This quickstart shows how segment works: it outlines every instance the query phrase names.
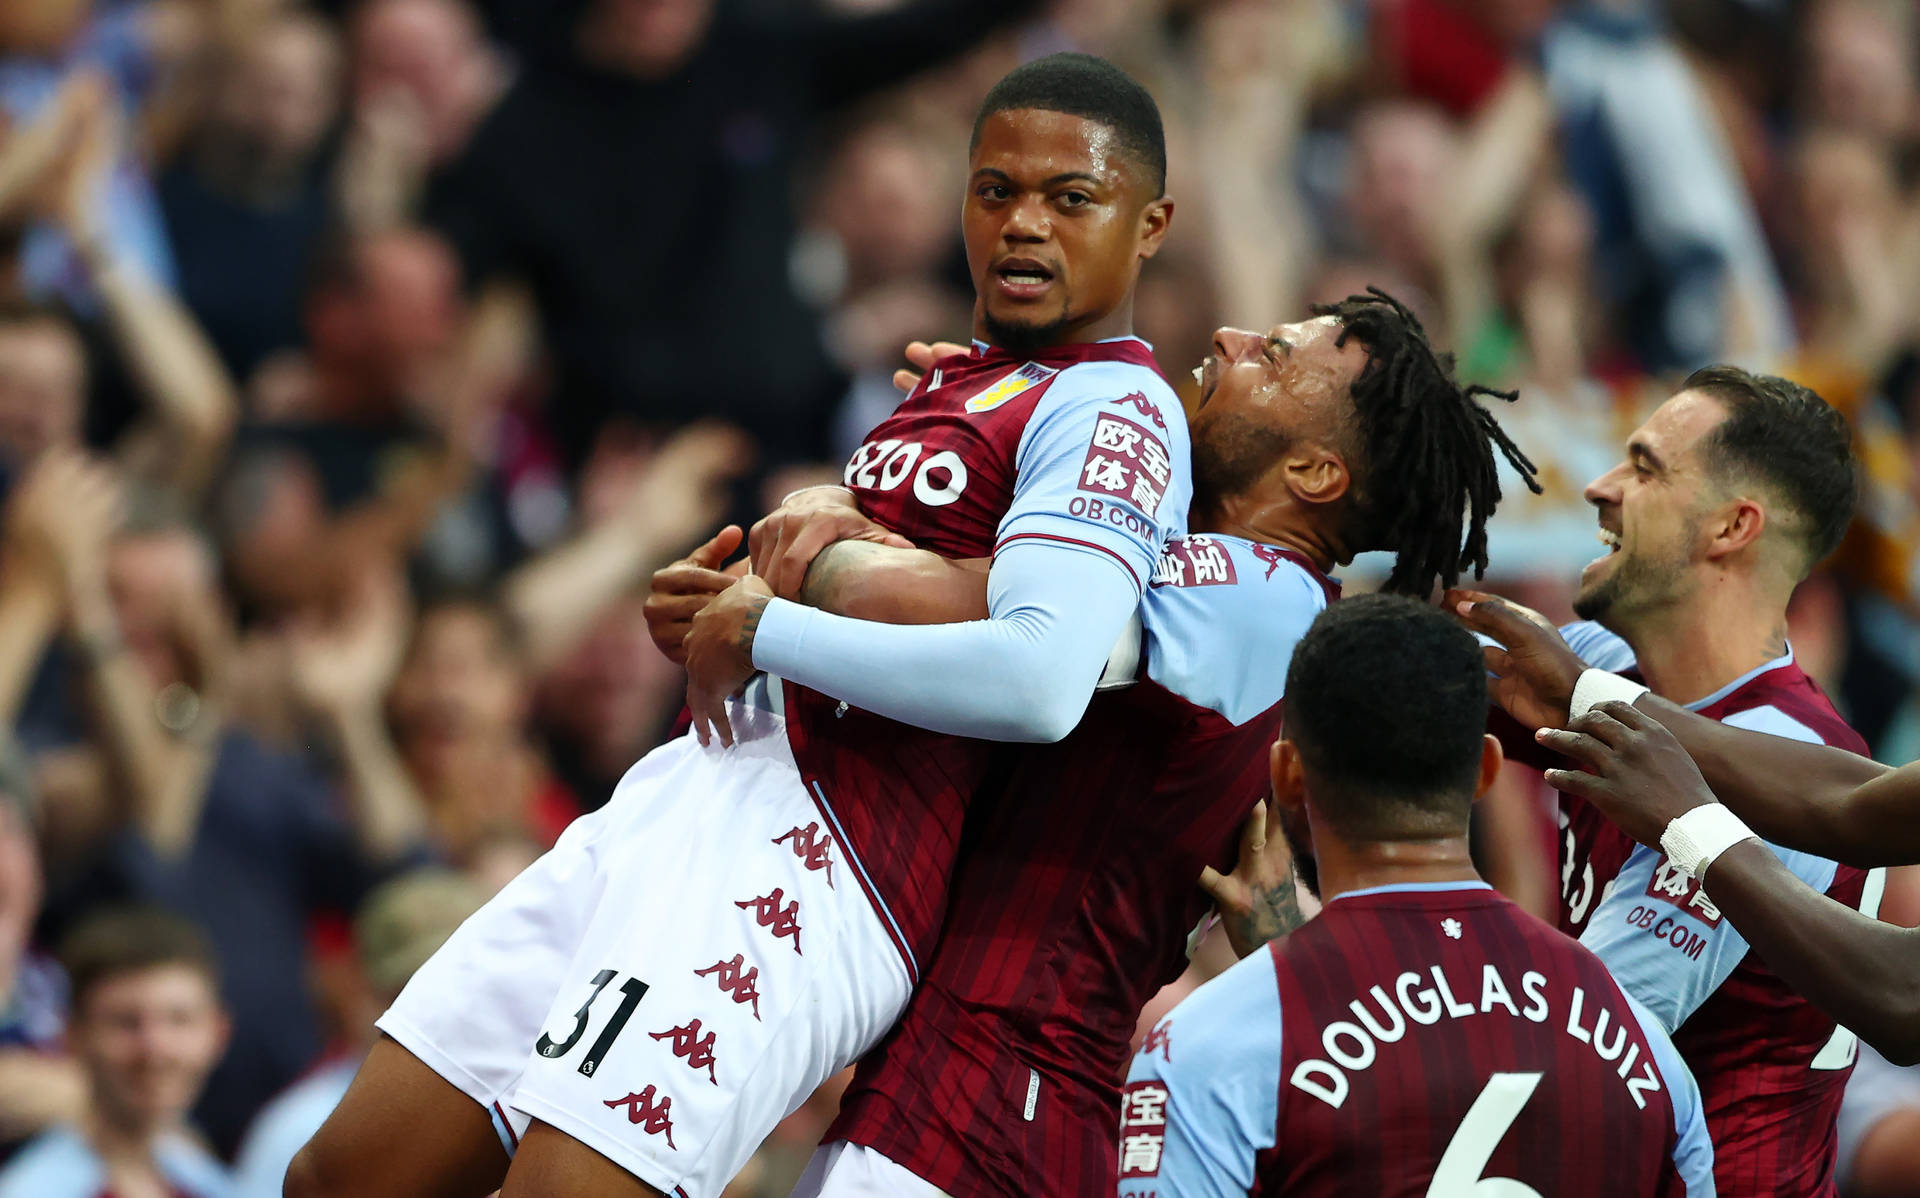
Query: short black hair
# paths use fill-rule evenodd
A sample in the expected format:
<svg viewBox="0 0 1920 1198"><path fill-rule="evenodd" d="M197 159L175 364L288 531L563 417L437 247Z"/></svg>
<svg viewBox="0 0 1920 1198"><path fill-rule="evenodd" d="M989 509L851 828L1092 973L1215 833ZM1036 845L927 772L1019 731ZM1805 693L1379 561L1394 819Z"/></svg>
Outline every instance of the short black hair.
<svg viewBox="0 0 1920 1198"><path fill-rule="evenodd" d="M1294 650L1286 681L1285 737L1295 745L1315 785L1316 809L1341 836L1355 842L1465 833L1478 774L1488 709L1488 690L1482 652L1477 640L1437 608L1403 596L1376 594L1338 601L1321 613Z"/></svg>
<svg viewBox="0 0 1920 1198"><path fill-rule="evenodd" d="M1780 377L1752 373L1732 365L1718 364L1697 369L1686 379L1682 389L1702 391L1726 407L1729 415L1706 436L1701 447L1707 467L1729 487L1757 481L1791 509L1787 525L1805 552L1802 575L1838 547L1854 516L1860 484L1858 464L1852 450L1852 434L1846 418L1811 389Z"/></svg>
<svg viewBox="0 0 1920 1198"><path fill-rule="evenodd" d="M1454 355L1434 350L1418 317L1386 292L1371 286L1366 294L1312 308L1315 315L1336 317L1342 326L1339 343L1356 337L1367 350L1369 360L1349 388L1359 427L1355 512L1349 547L1357 551L1378 549L1394 552L1396 559L1383 591L1426 597L1437 585L1451 587L1465 568L1481 578L1487 565L1486 525L1502 497L1495 450L1509 462L1532 492L1540 493L1535 467L1476 398L1482 396L1513 402L1518 395L1477 385L1462 386L1454 376Z"/></svg>
<svg viewBox="0 0 1920 1198"><path fill-rule="evenodd" d="M68 978L73 1011L82 1011L91 992L104 982L133 973L169 966L183 966L200 973L217 992L220 980L218 958L211 940L198 925L172 912L152 906L105 907L82 920L62 942L58 956Z"/></svg>
<svg viewBox="0 0 1920 1198"><path fill-rule="evenodd" d="M969 149L977 148L983 125L990 116L1003 111L1031 109L1062 113L1098 122L1115 132L1123 149L1148 171L1148 180L1156 198L1164 192L1167 163L1162 119L1156 102L1142 85L1108 61L1085 53L1057 53L1025 64L1010 72L991 88L977 113Z"/></svg>

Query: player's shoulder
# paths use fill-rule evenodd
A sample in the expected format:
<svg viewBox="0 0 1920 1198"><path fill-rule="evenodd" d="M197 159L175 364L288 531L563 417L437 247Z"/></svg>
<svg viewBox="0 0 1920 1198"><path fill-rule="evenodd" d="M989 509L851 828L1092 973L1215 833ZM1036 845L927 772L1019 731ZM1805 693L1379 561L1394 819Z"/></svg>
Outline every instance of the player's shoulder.
<svg viewBox="0 0 1920 1198"><path fill-rule="evenodd" d="M1633 669L1636 664L1635 652L1622 638L1595 621L1580 621L1560 626L1561 636L1577 656L1590 667L1617 672Z"/></svg>
<svg viewBox="0 0 1920 1198"><path fill-rule="evenodd" d="M1191 703L1215 711L1239 728L1282 700L1286 671L1295 646L1339 590L1307 562L1276 548L1228 536L1206 535L1175 538L1165 545L1139 614L1147 646L1147 674L1153 681Z"/></svg>
<svg viewBox="0 0 1920 1198"><path fill-rule="evenodd" d="M1316 613L1339 595L1339 584L1326 577L1307 559L1293 550L1223 534L1194 534L1170 539L1162 550L1152 583L1152 588L1211 595L1202 588L1225 587L1250 588L1259 592L1259 602L1297 598Z"/></svg>
<svg viewBox="0 0 1920 1198"><path fill-rule="evenodd" d="M1726 692L1702 704L1697 710L1731 726L1809 743L1821 743L1864 754L1868 749L1860 735L1846 722L1814 680L1791 659L1772 664L1732 685Z"/></svg>
<svg viewBox="0 0 1920 1198"><path fill-rule="evenodd" d="M1267 1060L1256 1060L1261 1054L1247 1052L1249 1044L1270 1038L1277 1042L1281 1011L1278 979L1272 944L1250 954L1196 989L1151 1029L1138 1054L1143 1060L1154 1060L1164 1073L1171 1064L1178 1072L1194 1077L1243 1072L1249 1065L1279 1070L1277 1051Z"/></svg>

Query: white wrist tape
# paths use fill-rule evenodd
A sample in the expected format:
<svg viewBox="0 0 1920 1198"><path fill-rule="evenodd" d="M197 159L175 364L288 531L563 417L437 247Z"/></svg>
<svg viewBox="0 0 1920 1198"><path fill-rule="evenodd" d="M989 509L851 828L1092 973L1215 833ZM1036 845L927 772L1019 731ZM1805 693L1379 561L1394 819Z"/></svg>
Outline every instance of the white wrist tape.
<svg viewBox="0 0 1920 1198"><path fill-rule="evenodd" d="M1618 675L1602 670L1589 668L1583 671L1577 680L1570 701L1569 724L1578 719L1600 702L1619 701L1630 705L1641 695L1647 693L1648 688Z"/></svg>
<svg viewBox="0 0 1920 1198"><path fill-rule="evenodd" d="M1710 803L1695 808L1669 822L1661 836L1660 846L1671 864L1691 879L1701 879L1713 860L1733 845L1756 836L1729 808L1717 803Z"/></svg>

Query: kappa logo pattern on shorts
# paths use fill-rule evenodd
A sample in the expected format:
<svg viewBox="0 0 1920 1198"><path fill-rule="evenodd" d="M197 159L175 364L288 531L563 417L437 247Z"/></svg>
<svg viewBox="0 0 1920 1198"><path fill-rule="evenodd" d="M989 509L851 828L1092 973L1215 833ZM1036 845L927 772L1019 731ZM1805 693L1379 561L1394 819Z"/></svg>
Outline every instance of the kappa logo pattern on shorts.
<svg viewBox="0 0 1920 1198"><path fill-rule="evenodd" d="M885 1032L910 992L904 966L862 887L844 885L843 850L791 765L762 781L709 783L698 768L673 791L700 793L701 804L681 804L610 851L594 925L584 937L511 1105L581 1141L661 1191L713 1198L789 1109ZM722 826L711 818L716 800L737 808ZM883 1002L869 998L877 976Z"/></svg>

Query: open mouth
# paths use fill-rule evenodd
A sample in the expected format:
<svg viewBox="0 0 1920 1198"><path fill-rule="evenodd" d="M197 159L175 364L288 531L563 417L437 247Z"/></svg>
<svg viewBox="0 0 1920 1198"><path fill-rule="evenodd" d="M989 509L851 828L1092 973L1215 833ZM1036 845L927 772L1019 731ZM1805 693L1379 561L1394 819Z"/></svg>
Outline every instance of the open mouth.
<svg viewBox="0 0 1920 1198"><path fill-rule="evenodd" d="M1622 542L1620 531L1603 527L1597 528L1597 538L1606 548L1605 552L1588 564L1588 570L1607 561L1620 551Z"/></svg>
<svg viewBox="0 0 1920 1198"><path fill-rule="evenodd" d="M1028 259L1010 258L996 264L993 270L1002 291L1017 297L1037 295L1045 291L1055 278L1055 273L1043 263Z"/></svg>

